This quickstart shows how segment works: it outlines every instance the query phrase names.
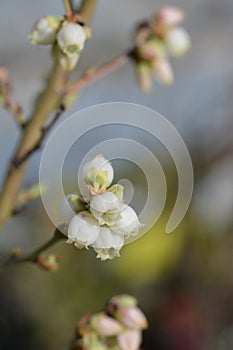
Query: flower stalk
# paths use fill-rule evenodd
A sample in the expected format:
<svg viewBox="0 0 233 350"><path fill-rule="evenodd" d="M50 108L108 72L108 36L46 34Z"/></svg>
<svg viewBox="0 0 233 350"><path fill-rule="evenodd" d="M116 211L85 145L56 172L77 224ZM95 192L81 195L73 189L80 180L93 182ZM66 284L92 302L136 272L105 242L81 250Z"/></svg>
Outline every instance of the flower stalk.
<svg viewBox="0 0 233 350"><path fill-rule="evenodd" d="M35 263L40 263L39 259L42 253L53 246L57 243L67 238L61 231L60 231L58 227L54 232L53 236L46 242L32 252L26 255L22 255L20 251L17 255L13 252L10 258L1 266L2 268L20 263L28 262Z"/></svg>

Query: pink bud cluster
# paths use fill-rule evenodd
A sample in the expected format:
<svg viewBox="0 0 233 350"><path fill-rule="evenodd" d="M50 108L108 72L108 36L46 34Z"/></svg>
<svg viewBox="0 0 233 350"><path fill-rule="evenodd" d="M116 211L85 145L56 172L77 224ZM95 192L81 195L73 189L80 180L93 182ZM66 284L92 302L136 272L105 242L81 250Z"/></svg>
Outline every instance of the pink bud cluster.
<svg viewBox="0 0 233 350"><path fill-rule="evenodd" d="M139 350L142 339L142 331L148 327L148 323L146 317L137 305L137 301L134 297L127 295L119 295L113 297L107 304L104 311L91 315L85 315L78 324L75 339L71 347L72 350Z"/></svg>
<svg viewBox="0 0 233 350"><path fill-rule="evenodd" d="M56 272L59 270L59 266L60 258L59 256L52 254L48 254L50 255L41 255L37 260L37 264L42 268L45 270L52 272Z"/></svg>
<svg viewBox="0 0 233 350"><path fill-rule="evenodd" d="M174 7L165 7L160 10L152 19L150 22L146 22L139 25L137 31L135 48L132 52L132 56L136 63L137 75L141 89L145 92L149 92L152 87L152 82L154 78L159 82L165 85L170 85L173 81L173 71L168 57L179 57L185 54L190 47L190 39L188 34L180 25L185 16L183 11L181 9Z"/></svg>

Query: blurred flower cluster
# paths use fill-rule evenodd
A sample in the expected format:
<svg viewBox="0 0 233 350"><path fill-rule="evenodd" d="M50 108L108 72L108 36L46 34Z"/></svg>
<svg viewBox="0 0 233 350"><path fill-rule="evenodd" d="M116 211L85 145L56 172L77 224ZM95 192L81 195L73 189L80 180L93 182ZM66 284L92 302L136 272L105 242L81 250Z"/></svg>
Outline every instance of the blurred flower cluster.
<svg viewBox="0 0 233 350"><path fill-rule="evenodd" d="M128 237L138 235L141 226L136 213L132 208L124 203L123 198L124 187L118 184L110 186L113 180L114 174L113 168L110 162L105 159L102 155L98 155L84 164L80 170L81 176L89 191L89 198L83 198L75 194L69 194L66 198L73 210L76 214L69 223L68 232L68 239L67 243L73 244L78 248L88 247L91 246L95 251L101 260L112 259L120 256L119 252Z"/></svg>
<svg viewBox="0 0 233 350"><path fill-rule="evenodd" d="M40 19L35 25L29 37L33 44L42 45L50 45L52 48L52 54L55 60L59 60L59 61L64 68L69 71L74 69L79 59L81 51L83 50L86 39L90 37L90 28L84 25L79 15L73 14L71 17L67 18L67 16L63 17L50 16L46 16Z"/></svg>
<svg viewBox="0 0 233 350"><path fill-rule="evenodd" d="M190 47L190 39L188 34L180 25L184 18L184 12L180 9L173 7L165 7L158 12L151 21L140 24L137 30L135 50L134 48L132 55L136 63L137 75L141 89L145 92L150 92L152 85L152 80L155 79L161 83L169 86L173 81L173 71L169 60L169 56L174 57L179 57L185 54Z"/></svg>
<svg viewBox="0 0 233 350"><path fill-rule="evenodd" d="M104 312L97 313L92 315L85 315L78 324L76 331L75 338L71 346L71 350L139 350L142 339L142 330L146 329L148 325L147 319L137 305L137 301L134 297L127 295L119 295L113 297L107 304Z"/></svg>

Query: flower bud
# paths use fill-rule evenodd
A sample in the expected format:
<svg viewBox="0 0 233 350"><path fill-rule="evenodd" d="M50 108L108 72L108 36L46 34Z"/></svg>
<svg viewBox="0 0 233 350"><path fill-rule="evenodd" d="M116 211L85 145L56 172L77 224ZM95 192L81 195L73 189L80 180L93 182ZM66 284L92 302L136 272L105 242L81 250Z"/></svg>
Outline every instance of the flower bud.
<svg viewBox="0 0 233 350"><path fill-rule="evenodd" d="M76 54L71 57L70 57L66 55L62 54L61 56L60 54L59 61L60 63L65 70L70 71L74 70L79 60L80 56L80 54Z"/></svg>
<svg viewBox="0 0 233 350"><path fill-rule="evenodd" d="M123 200L124 188L123 186L119 184L116 184L114 185L109 188L108 187L108 192L110 192L114 194L118 199L121 203Z"/></svg>
<svg viewBox="0 0 233 350"><path fill-rule="evenodd" d="M120 294L122 295L117 295L111 298L108 302L106 306L106 312L111 315L114 316L115 316L116 311L121 308L123 308L132 307L137 305L137 300L135 297L125 294Z"/></svg>
<svg viewBox="0 0 233 350"><path fill-rule="evenodd" d="M86 334L85 334L79 342L77 349L78 350L108 350L107 346L106 346L96 334L88 333Z"/></svg>
<svg viewBox="0 0 233 350"><path fill-rule="evenodd" d="M190 38L188 34L183 28L179 27L172 29L168 31L165 37L165 43L170 54L171 55L175 57L179 57L185 54L189 49L191 45Z"/></svg>
<svg viewBox="0 0 233 350"><path fill-rule="evenodd" d="M119 235L112 232L112 230L106 227L101 227L100 230L98 237L94 243L92 245L93 249L95 250L97 254L97 258L99 258L103 261L109 259L111 260L115 258L120 256L119 252L122 247L124 243L124 237Z"/></svg>
<svg viewBox="0 0 233 350"><path fill-rule="evenodd" d="M144 93L148 93L151 91L152 87L152 75L151 68L149 64L143 62L139 62L136 66L136 71L139 84L139 85L141 89Z"/></svg>
<svg viewBox="0 0 233 350"><path fill-rule="evenodd" d="M121 324L117 321L111 317L108 316L104 313L98 313L91 317L90 324L93 329L101 336L114 336L122 332L123 328Z"/></svg>
<svg viewBox="0 0 233 350"><path fill-rule="evenodd" d="M50 255L45 255L39 256L38 260L37 261L38 265L42 267L44 269L48 271L55 272L57 272L59 269L59 264L60 258L57 256L53 254L48 254Z"/></svg>
<svg viewBox="0 0 233 350"><path fill-rule="evenodd" d="M64 199L61 204L60 209L60 221L64 223L69 223L70 221L74 216L74 215L86 210L86 205L85 203L79 195L75 194L68 194Z"/></svg>
<svg viewBox="0 0 233 350"><path fill-rule="evenodd" d="M140 229L143 225L139 222L136 212L129 206L127 205L126 204L120 212L120 214L121 218L112 225L112 230L118 234L120 234L124 235L128 237L131 236L138 235Z"/></svg>
<svg viewBox="0 0 233 350"><path fill-rule="evenodd" d="M58 45L63 53L70 57L72 57L80 53L83 49L86 38L86 34L84 28L80 25L76 23L66 22L64 22L62 26L57 35L57 41Z"/></svg>
<svg viewBox="0 0 233 350"><path fill-rule="evenodd" d="M146 318L143 312L136 306L130 306L132 307L121 308L116 312L115 316L122 324L128 328L138 330L146 329L148 327L148 323Z"/></svg>
<svg viewBox="0 0 233 350"><path fill-rule="evenodd" d="M77 248L87 247L93 243L94 243L98 236L100 228L97 222L93 217L88 211L84 211L78 214L79 215L74 216L69 225L68 232L68 239L67 243L72 244L70 243L74 243Z"/></svg>
<svg viewBox="0 0 233 350"><path fill-rule="evenodd" d="M156 17L159 22L166 25L175 25L183 21L185 16L185 12L180 9L175 7L164 7L158 12Z"/></svg>
<svg viewBox="0 0 233 350"><path fill-rule="evenodd" d="M172 84L174 79L173 74L172 68L168 60L164 59L160 59L155 61L154 66L153 72L155 79L156 79L161 83L166 85L170 85Z"/></svg>
<svg viewBox="0 0 233 350"><path fill-rule="evenodd" d="M106 224L110 226L114 225L114 223L121 219L121 213L122 205L117 197L117 196L110 192L105 192L103 193L92 197L90 203L90 210L93 215L98 221L100 225L102 225Z"/></svg>
<svg viewBox="0 0 233 350"><path fill-rule="evenodd" d="M140 345L142 340L142 336L140 331L130 330L128 330L122 333L117 336L118 344L121 350L139 350Z"/></svg>
<svg viewBox="0 0 233 350"><path fill-rule="evenodd" d="M165 51L165 47L164 43L161 40L153 38L148 40L147 41L138 47L138 54L141 59L148 61L152 61L156 58L160 58L165 57L166 53Z"/></svg>
<svg viewBox="0 0 233 350"><path fill-rule="evenodd" d="M8 70L4 67L0 66L0 85L5 84L9 81L9 77Z"/></svg>
<svg viewBox="0 0 233 350"><path fill-rule="evenodd" d="M92 194L93 195L104 192L106 189L112 182L114 174L113 169L110 162L106 160L103 156L104 155L97 155L97 156L90 160L86 162L83 166L81 170L81 174L83 179L86 183Z"/></svg>
<svg viewBox="0 0 233 350"><path fill-rule="evenodd" d="M45 16L47 17L43 17L35 24L34 28L29 36L30 39L33 44L40 44L44 45L53 44L55 40L56 37L56 33L60 26L62 21L62 17L49 16Z"/></svg>

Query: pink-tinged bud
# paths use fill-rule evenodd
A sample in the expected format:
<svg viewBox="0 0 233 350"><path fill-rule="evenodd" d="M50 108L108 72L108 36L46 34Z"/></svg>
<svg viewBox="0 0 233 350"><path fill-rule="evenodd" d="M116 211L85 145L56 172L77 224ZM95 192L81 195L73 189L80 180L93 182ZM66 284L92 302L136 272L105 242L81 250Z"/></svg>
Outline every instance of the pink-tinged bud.
<svg viewBox="0 0 233 350"><path fill-rule="evenodd" d="M143 312L136 306L132 306L132 307L123 308L118 310L116 314L116 318L125 326L128 328L138 330L146 329L148 327L148 323L146 318Z"/></svg>
<svg viewBox="0 0 233 350"><path fill-rule="evenodd" d="M151 68L149 64L142 62L141 62L136 65L137 78L138 78L139 85L141 89L144 93L148 93L151 91L152 87L152 83Z"/></svg>
<svg viewBox="0 0 233 350"><path fill-rule="evenodd" d="M100 313L93 316L92 316L90 321L90 325L99 335L104 336L115 336L122 332L123 328L121 324L117 321L111 317L110 317L103 313Z"/></svg>
<svg viewBox="0 0 233 350"><path fill-rule="evenodd" d="M158 58L162 58L166 56L165 46L162 40L153 38L148 40L138 47L138 52L139 58L151 62L149 61L154 61L154 59Z"/></svg>
<svg viewBox="0 0 233 350"><path fill-rule="evenodd" d="M157 14L157 20L161 23L167 25L175 25L183 21L185 16L185 12L180 9L175 7L163 7Z"/></svg>
<svg viewBox="0 0 233 350"><path fill-rule="evenodd" d="M96 334L88 333L86 333L78 342L76 348L75 346L75 350L108 350L108 348Z"/></svg>
<svg viewBox="0 0 233 350"><path fill-rule="evenodd" d="M172 68L169 62L165 59L158 59L160 60L156 60L154 64L154 68L153 71L155 79L161 83L166 85L170 85L172 84L174 79L173 72Z"/></svg>
<svg viewBox="0 0 233 350"><path fill-rule="evenodd" d="M107 313L113 316L115 316L116 312L121 308L125 308L135 306L137 305L137 299L134 297L130 295L124 294L120 294L122 295L117 295L112 297L108 302L105 309Z"/></svg>
<svg viewBox="0 0 233 350"><path fill-rule="evenodd" d="M141 332L136 330L128 330L118 335L117 339L118 343L119 346L121 350L139 350L140 345L142 340Z"/></svg>
<svg viewBox="0 0 233 350"><path fill-rule="evenodd" d="M49 254L51 255L43 255L39 257L37 261L38 265L42 267L44 269L48 271L55 272L57 272L59 269L59 264L60 258L57 256L53 254Z"/></svg>
<svg viewBox="0 0 233 350"><path fill-rule="evenodd" d="M8 71L5 67L1 67L0 65L0 84L4 84L4 83L8 82L9 78Z"/></svg>

